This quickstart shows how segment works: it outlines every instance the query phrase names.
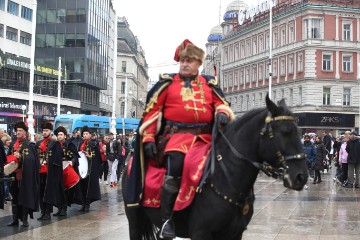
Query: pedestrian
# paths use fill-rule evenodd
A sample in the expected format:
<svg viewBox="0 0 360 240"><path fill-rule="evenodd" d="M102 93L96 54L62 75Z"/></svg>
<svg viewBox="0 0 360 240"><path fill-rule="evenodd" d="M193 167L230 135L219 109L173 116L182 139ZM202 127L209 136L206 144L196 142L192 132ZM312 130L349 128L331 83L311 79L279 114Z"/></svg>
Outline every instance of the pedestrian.
<svg viewBox="0 0 360 240"><path fill-rule="evenodd" d="M115 138L114 140L114 134L110 132L109 135L109 140L106 146L106 156L108 161L109 171L110 183L110 187L118 186L117 185L117 168L119 159L121 152L121 146Z"/></svg>
<svg viewBox="0 0 360 240"><path fill-rule="evenodd" d="M316 151L315 147L310 140L310 136L306 134L304 136L303 145L303 149L306 156L307 165L309 170L309 180L311 176L311 178L314 178L314 173L313 164L315 163L316 155ZM309 187L306 185L303 187L306 189Z"/></svg>
<svg viewBox="0 0 360 240"><path fill-rule="evenodd" d="M10 175L15 176L15 181L11 182L10 190L12 197L12 213L13 219L11 223L7 224L7 226L19 226L19 219L22 220L24 228L29 226L28 219L28 214L33 219L33 213L38 211L39 205L39 174L40 164L35 147L31 142L27 140L27 136L28 128L24 122L17 122L15 125L16 137L16 141L11 143L10 148L10 153L8 157L8 162L14 161L19 163L19 167Z"/></svg>
<svg viewBox="0 0 360 240"><path fill-rule="evenodd" d="M109 169L108 163L106 155L106 146L108 142L108 138L109 139L107 135L103 135L100 139L99 143L99 147L102 161L100 169L100 177L99 175L100 183L103 176L105 178L103 179L106 185L108 184L107 180Z"/></svg>
<svg viewBox="0 0 360 240"><path fill-rule="evenodd" d="M10 136L7 134L0 128L0 135L1 141L3 144L5 156L4 160L3 158L4 164L6 161L6 157L7 155L8 157L10 148L11 140ZM11 195L9 190L10 184L9 182L5 181L3 183L3 189L4 203L8 202L6 201L11 201ZM9 175L4 175L4 177L9 177Z"/></svg>
<svg viewBox="0 0 360 240"><path fill-rule="evenodd" d="M324 164L326 164L326 161L327 151L324 146L320 137L318 135L315 139L316 156L315 161L314 168L315 174L313 184L322 183L320 171L323 171L324 169Z"/></svg>
<svg viewBox="0 0 360 240"><path fill-rule="evenodd" d="M345 183L345 187L352 188L352 187L359 188L359 182L360 162L360 140L356 131L352 131L350 134L350 137L346 147L346 150L348 154L348 160L347 158L348 166L348 180L346 184ZM354 177L355 174L355 179Z"/></svg>
<svg viewBox="0 0 360 240"><path fill-rule="evenodd" d="M159 234L160 238L172 239L175 238L175 230L172 220L173 208L179 191L182 174L185 155L191 156L190 152L193 144L206 144L211 142L211 134L212 124L215 120L221 127L227 124L229 120L235 118L220 88L218 87L216 77L200 75L199 69L204 60L205 52L186 38L177 48L175 52L174 60L180 63L179 72L175 74L161 74L158 82L149 92L147 97L148 101L141 124L139 127L139 132L144 149L145 159L149 161L155 161L160 165L164 164L166 171L161 192L161 216L162 226Z"/></svg>
<svg viewBox="0 0 360 240"><path fill-rule="evenodd" d="M342 186L347 186L348 178L348 164L347 160L348 158L348 154L346 150L347 144L350 138L350 131L346 131L344 135L344 141L341 145L339 152L338 160L339 164L339 167L341 170L337 176L337 179L340 180L338 181L344 185Z"/></svg>

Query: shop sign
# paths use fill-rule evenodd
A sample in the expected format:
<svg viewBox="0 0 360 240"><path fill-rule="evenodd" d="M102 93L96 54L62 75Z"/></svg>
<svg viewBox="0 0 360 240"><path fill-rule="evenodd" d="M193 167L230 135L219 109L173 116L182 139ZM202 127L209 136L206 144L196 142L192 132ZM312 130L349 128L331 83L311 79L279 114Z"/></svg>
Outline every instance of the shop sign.
<svg viewBox="0 0 360 240"><path fill-rule="evenodd" d="M260 13L267 11L272 7L270 6L276 6L277 4L277 0L260 0L262 1L257 1L257 3L251 3L253 4L249 7L243 10L239 10L238 19L239 25L242 25L245 20L250 19L252 22L254 18L254 17Z"/></svg>
<svg viewBox="0 0 360 240"><path fill-rule="evenodd" d="M332 127L337 128L335 127L348 128L353 128L355 125L355 115L353 114L347 114L327 113L294 113L297 118L297 122L299 127Z"/></svg>

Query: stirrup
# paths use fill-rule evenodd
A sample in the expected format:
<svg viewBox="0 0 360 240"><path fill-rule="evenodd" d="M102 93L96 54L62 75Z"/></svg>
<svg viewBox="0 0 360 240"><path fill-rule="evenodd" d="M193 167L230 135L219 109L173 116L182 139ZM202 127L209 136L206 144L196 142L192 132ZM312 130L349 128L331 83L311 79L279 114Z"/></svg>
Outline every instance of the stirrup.
<svg viewBox="0 0 360 240"><path fill-rule="evenodd" d="M162 239L172 239L176 238L175 231L174 231L175 229L174 224L171 219L167 219L163 224L160 231L159 236ZM166 225L167 227L168 232L164 232ZM170 228L172 229L169 229Z"/></svg>

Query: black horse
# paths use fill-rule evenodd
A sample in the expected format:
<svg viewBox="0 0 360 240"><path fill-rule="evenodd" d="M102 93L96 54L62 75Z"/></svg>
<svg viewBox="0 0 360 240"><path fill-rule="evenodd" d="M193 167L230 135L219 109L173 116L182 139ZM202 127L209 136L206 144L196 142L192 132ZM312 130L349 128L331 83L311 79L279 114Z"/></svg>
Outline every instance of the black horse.
<svg viewBox="0 0 360 240"><path fill-rule="evenodd" d="M204 175L209 172L207 180L200 183L200 189L195 196L193 203L186 209L174 213L175 230L178 237L185 237L194 240L211 240L219 239L230 240L241 239L243 232L252 218L254 198L253 187L260 169L269 175L282 178L285 187L299 191L303 189L308 177L308 171L294 115L287 108L284 100L279 101L278 106L266 97L266 108L257 109L250 111L240 118L227 125L223 132L219 130L213 142L214 157L208 163L208 171L204 171ZM161 225L160 209L140 207L136 208L124 208L129 222L130 240L143 240L159 239L157 235L158 229ZM127 174L125 173L122 180L125 205L127 197L126 186Z"/></svg>

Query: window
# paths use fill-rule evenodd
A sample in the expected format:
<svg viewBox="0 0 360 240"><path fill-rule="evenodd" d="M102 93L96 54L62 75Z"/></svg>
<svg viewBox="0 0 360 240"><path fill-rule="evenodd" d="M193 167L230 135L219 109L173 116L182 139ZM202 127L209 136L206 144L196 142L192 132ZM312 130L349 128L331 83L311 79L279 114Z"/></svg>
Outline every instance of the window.
<svg viewBox="0 0 360 240"><path fill-rule="evenodd" d="M268 50L269 50L269 46L270 42L269 33L266 33L265 45L265 49Z"/></svg>
<svg viewBox="0 0 360 240"><path fill-rule="evenodd" d="M301 105L302 103L302 88L303 87L299 86L298 91L299 91L298 96L298 105Z"/></svg>
<svg viewBox="0 0 360 240"><path fill-rule="evenodd" d="M331 56L332 58L331 54L323 54L323 62L322 67L323 65L322 70L325 71L330 71L332 70L331 66L332 68L331 59L332 59Z"/></svg>
<svg viewBox="0 0 360 240"><path fill-rule="evenodd" d="M253 52L252 50L253 54L255 54L257 53L257 40L255 37L253 40Z"/></svg>
<svg viewBox="0 0 360 240"><path fill-rule="evenodd" d="M251 56L251 52L250 41L247 41L246 46L247 53L246 56Z"/></svg>
<svg viewBox="0 0 360 240"><path fill-rule="evenodd" d="M56 22L59 23L65 23L66 21L66 9L57 9Z"/></svg>
<svg viewBox="0 0 360 240"><path fill-rule="evenodd" d="M239 53L240 55L239 50L239 44L236 44L235 47L235 60L239 60Z"/></svg>
<svg viewBox="0 0 360 240"><path fill-rule="evenodd" d="M298 70L299 72L303 71L303 54L302 53L298 53Z"/></svg>
<svg viewBox="0 0 360 240"><path fill-rule="evenodd" d="M0 24L0 37L4 37L4 25L2 24Z"/></svg>
<svg viewBox="0 0 360 240"><path fill-rule="evenodd" d="M330 88L328 87L324 87L323 90L323 105L330 105Z"/></svg>
<svg viewBox="0 0 360 240"><path fill-rule="evenodd" d="M6 38L13 41L18 41L18 30L14 28L10 28L12 27L7 26L6 34Z"/></svg>
<svg viewBox="0 0 360 240"><path fill-rule="evenodd" d="M280 62L280 76L284 76L285 74L285 60L283 57Z"/></svg>
<svg viewBox="0 0 360 240"><path fill-rule="evenodd" d="M122 63L121 72L126 73L126 61L122 61Z"/></svg>
<svg viewBox="0 0 360 240"><path fill-rule="evenodd" d="M57 33L56 36L56 47L61 48L63 48L65 45L65 34L61 33Z"/></svg>
<svg viewBox="0 0 360 240"><path fill-rule="evenodd" d="M252 71L253 69L253 76L252 81L255 82L257 81L257 67L258 66L254 65Z"/></svg>
<svg viewBox="0 0 360 240"><path fill-rule="evenodd" d="M121 82L121 94L125 94L126 83L125 82Z"/></svg>
<svg viewBox="0 0 360 240"><path fill-rule="evenodd" d="M69 23L76 23L77 21L77 10L75 9L67 9L66 12L66 22Z"/></svg>
<svg viewBox="0 0 360 240"><path fill-rule="evenodd" d="M273 48L276 48L278 45L278 36L277 32L274 32L273 35Z"/></svg>
<svg viewBox="0 0 360 240"><path fill-rule="evenodd" d="M237 70L234 74L234 86L238 86L239 84L239 79L238 72Z"/></svg>
<svg viewBox="0 0 360 240"><path fill-rule="evenodd" d="M8 1L7 12L9 12L11 14L18 16L19 8L19 4L16 3L10 0Z"/></svg>
<svg viewBox="0 0 360 240"><path fill-rule="evenodd" d="M259 52L263 52L264 50L263 36L261 34L259 37Z"/></svg>
<svg viewBox="0 0 360 240"><path fill-rule="evenodd" d="M350 55L343 55L343 72L352 72L352 56Z"/></svg>
<svg viewBox="0 0 360 240"><path fill-rule="evenodd" d="M277 76L278 66L277 65L277 61L273 61L272 70L272 76L275 77Z"/></svg>
<svg viewBox="0 0 360 240"><path fill-rule="evenodd" d="M343 24L343 40L346 41L351 41L351 24L349 23L345 23L347 24Z"/></svg>
<svg viewBox="0 0 360 240"><path fill-rule="evenodd" d="M265 66L265 78L268 79L269 77L269 66L267 63Z"/></svg>
<svg viewBox="0 0 360 240"><path fill-rule="evenodd" d="M289 106L293 106L293 89L292 88L288 89L290 90L289 97Z"/></svg>
<svg viewBox="0 0 360 240"><path fill-rule="evenodd" d="M82 21L82 23L86 22L86 10L83 8L79 9L77 11L77 22L81 23Z"/></svg>
<svg viewBox="0 0 360 240"><path fill-rule="evenodd" d="M304 33L306 34L305 38L310 39L317 39L322 38L321 29L321 25L322 19L310 18L311 19L306 19L304 23L305 23L305 29Z"/></svg>
<svg viewBox="0 0 360 240"><path fill-rule="evenodd" d="M289 43L293 43L295 39L295 35L294 26L292 23L290 26L289 24Z"/></svg>
<svg viewBox="0 0 360 240"><path fill-rule="evenodd" d="M21 11L21 17L27 20L32 21L32 9L30 9L26 7L22 6Z"/></svg>
<svg viewBox="0 0 360 240"><path fill-rule="evenodd" d="M242 58L246 57L245 56L245 44L243 43L242 42L241 47L240 53Z"/></svg>
<svg viewBox="0 0 360 240"><path fill-rule="evenodd" d="M263 65L264 64L260 63L259 68L259 80L263 80Z"/></svg>
<svg viewBox="0 0 360 240"><path fill-rule="evenodd" d="M351 95L351 89L349 88L344 88L343 91L344 91L343 94L343 104L344 106L348 106L350 105Z"/></svg>
<svg viewBox="0 0 360 240"><path fill-rule="evenodd" d="M0 0L0 10L3 10L4 12L5 8L5 0Z"/></svg>
<svg viewBox="0 0 360 240"><path fill-rule="evenodd" d="M126 103L122 102L120 108L120 115L124 117L125 109L125 104Z"/></svg>
<svg viewBox="0 0 360 240"><path fill-rule="evenodd" d="M286 33L285 28L282 28L281 31L281 46L285 45L286 43Z"/></svg>
<svg viewBox="0 0 360 240"><path fill-rule="evenodd" d="M246 69L246 74L245 79L246 83L249 83L250 81L250 70L248 66Z"/></svg>
<svg viewBox="0 0 360 240"><path fill-rule="evenodd" d="M289 55L288 60L288 72L289 74L293 74L294 70L294 59L293 55Z"/></svg>
<svg viewBox="0 0 360 240"><path fill-rule="evenodd" d="M27 45L31 45L31 34L21 31L20 32L20 43L26 44Z"/></svg>
<svg viewBox="0 0 360 240"><path fill-rule="evenodd" d="M241 69L240 74L240 85L244 84L244 71L245 70Z"/></svg>

